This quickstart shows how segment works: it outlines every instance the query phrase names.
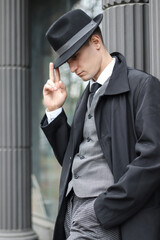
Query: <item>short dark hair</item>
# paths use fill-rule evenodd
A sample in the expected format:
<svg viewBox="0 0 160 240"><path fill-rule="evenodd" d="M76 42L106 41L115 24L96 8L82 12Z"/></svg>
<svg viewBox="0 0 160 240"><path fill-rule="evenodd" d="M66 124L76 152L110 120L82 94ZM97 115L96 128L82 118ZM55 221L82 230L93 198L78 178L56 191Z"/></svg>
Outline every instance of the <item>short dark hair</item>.
<svg viewBox="0 0 160 240"><path fill-rule="evenodd" d="M100 37L103 44L104 44L102 33L100 27L98 26L95 30L91 36L95 34L99 36Z"/></svg>
<svg viewBox="0 0 160 240"><path fill-rule="evenodd" d="M83 44L85 45L89 45L89 42L92 36L94 35L98 35L100 38L103 44L104 44L102 33L100 27L98 26L94 31L90 37L89 36L89 40L88 38L87 41Z"/></svg>

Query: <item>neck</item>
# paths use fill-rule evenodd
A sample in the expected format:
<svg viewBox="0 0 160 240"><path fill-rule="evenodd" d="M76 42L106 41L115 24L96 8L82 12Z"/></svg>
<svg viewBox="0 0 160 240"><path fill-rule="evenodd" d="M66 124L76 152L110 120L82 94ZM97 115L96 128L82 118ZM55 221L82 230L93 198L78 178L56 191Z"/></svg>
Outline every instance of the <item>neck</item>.
<svg viewBox="0 0 160 240"><path fill-rule="evenodd" d="M106 49L105 48L103 52L102 50L102 57L101 68L101 72L108 66L113 59Z"/></svg>
<svg viewBox="0 0 160 240"><path fill-rule="evenodd" d="M113 59L106 49L104 49L101 54L102 54L102 57L99 71L96 76L95 76L93 80L96 81L97 81L97 80L99 76L103 71L110 63Z"/></svg>

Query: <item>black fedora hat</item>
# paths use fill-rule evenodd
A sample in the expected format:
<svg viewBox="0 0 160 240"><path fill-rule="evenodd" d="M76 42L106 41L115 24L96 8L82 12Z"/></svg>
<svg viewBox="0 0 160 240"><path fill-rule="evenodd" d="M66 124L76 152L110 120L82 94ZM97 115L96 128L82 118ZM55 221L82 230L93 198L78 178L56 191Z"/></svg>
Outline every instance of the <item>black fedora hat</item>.
<svg viewBox="0 0 160 240"><path fill-rule="evenodd" d="M54 67L57 68L63 64L72 56L78 51L91 35L98 26L102 20L103 16L102 14L97 15L94 19L90 18L85 12L80 9L77 9L70 11L65 14L59 18L56 22L54 22L48 30L46 34L46 36L50 44L59 57L55 60Z"/></svg>

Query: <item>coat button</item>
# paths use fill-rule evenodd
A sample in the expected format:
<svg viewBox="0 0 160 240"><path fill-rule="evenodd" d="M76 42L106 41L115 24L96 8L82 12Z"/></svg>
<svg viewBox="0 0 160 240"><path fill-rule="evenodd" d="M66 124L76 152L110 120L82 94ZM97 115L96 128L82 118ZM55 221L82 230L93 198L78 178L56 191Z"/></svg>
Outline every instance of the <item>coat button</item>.
<svg viewBox="0 0 160 240"><path fill-rule="evenodd" d="M84 159L85 157L82 155L80 155L80 159Z"/></svg>

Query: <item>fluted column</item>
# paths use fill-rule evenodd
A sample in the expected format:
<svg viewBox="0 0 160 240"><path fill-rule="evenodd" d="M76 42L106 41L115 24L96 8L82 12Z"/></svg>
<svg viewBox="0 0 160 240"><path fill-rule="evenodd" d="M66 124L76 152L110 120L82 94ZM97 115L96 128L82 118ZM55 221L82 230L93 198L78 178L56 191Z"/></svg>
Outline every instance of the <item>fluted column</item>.
<svg viewBox="0 0 160 240"><path fill-rule="evenodd" d="M102 27L103 29L106 46L109 52L118 51L125 55L128 65L148 72L150 71L150 54L149 31L149 7L148 2L150 1L144 0L143 1L135 0L103 0L104 18Z"/></svg>
<svg viewBox="0 0 160 240"><path fill-rule="evenodd" d="M28 240L38 239L31 227L31 150L30 127L31 116L30 99L31 95L30 90L29 74L30 70L29 65L29 37L28 0L0 0L0 82L0 162L0 239L11 240L11 239Z"/></svg>
<svg viewBox="0 0 160 240"><path fill-rule="evenodd" d="M151 52L150 64L151 66L151 73L160 79L160 1L158 0L150 0L150 34Z"/></svg>

